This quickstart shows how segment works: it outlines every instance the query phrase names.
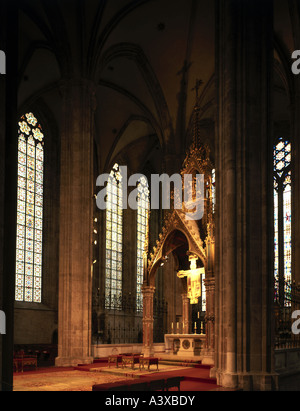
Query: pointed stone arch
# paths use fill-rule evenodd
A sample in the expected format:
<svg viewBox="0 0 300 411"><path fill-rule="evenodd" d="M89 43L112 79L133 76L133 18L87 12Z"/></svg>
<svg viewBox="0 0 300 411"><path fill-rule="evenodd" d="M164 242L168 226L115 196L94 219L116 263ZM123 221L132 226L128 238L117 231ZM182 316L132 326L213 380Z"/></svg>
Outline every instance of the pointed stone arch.
<svg viewBox="0 0 300 411"><path fill-rule="evenodd" d="M153 250L148 261L148 266L146 282L149 286L154 286L156 273L161 264L165 261L165 257L173 251L172 246L168 241L174 232L177 231L181 232L186 238L188 246L188 254L196 255L202 262L204 267L207 268L207 257L203 242L200 236L200 232L196 221L188 221L185 216L184 212L175 209L166 220L166 225L165 225L157 243Z"/></svg>

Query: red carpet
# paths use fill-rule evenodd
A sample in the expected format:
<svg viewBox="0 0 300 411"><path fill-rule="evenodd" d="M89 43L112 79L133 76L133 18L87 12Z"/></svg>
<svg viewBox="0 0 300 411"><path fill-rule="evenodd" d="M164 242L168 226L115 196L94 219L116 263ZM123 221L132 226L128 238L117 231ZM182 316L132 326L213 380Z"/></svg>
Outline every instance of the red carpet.
<svg viewBox="0 0 300 411"><path fill-rule="evenodd" d="M88 365L79 365L76 367L74 367L75 370L80 371L90 371L90 369L104 368L109 366L107 360L106 362L96 363L98 362Z"/></svg>
<svg viewBox="0 0 300 411"><path fill-rule="evenodd" d="M181 384L181 391L209 391L220 388L217 383L215 379L210 378L210 372L211 366L199 364L193 367L188 367L184 366L179 370L166 372L156 373L149 375L147 373L139 378L154 378L154 379L158 376L165 378L179 376L183 376L184 380ZM88 371L92 368L103 368L108 366L107 361L97 362L97 359L94 364L88 365L81 365L75 368L76 370L83 371Z"/></svg>
<svg viewBox="0 0 300 411"><path fill-rule="evenodd" d="M184 377L184 385L188 385L187 383L194 383L189 385L194 386L201 385L203 384L211 389L218 388L217 383L215 379L211 379L209 375L211 369L203 368L205 369L199 368L186 368L177 371L173 371L157 374L151 374L150 378L151 377L155 377L159 375L163 377L169 377L180 376Z"/></svg>
<svg viewBox="0 0 300 411"><path fill-rule="evenodd" d="M70 367L66 368L62 367L50 367L46 368L39 368L36 370L27 370L22 373L20 372L18 373L14 372L14 376L39 374L55 372L61 372L70 371L74 371L74 367Z"/></svg>

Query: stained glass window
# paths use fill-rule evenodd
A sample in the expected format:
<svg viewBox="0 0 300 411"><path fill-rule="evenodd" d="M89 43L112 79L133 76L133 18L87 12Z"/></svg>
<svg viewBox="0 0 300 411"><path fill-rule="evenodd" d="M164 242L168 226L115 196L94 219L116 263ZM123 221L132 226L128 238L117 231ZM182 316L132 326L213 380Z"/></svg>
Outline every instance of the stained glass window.
<svg viewBox="0 0 300 411"><path fill-rule="evenodd" d="M136 291L137 307L137 312L143 312L143 298L142 293L144 262L143 257L146 239L148 232L149 215L150 205L149 194L150 194L147 180L143 177L139 180L138 189L138 197L137 220L137 287Z"/></svg>
<svg viewBox="0 0 300 411"><path fill-rule="evenodd" d="M21 117L19 124L18 137L18 188L17 211L17 228L16 251L16 280L15 297L16 301L42 303L42 277L43 225L43 192L44 170L44 137L41 126L38 121L32 113L28 113Z"/></svg>
<svg viewBox="0 0 300 411"><path fill-rule="evenodd" d="M122 310L122 291L123 269L123 232L122 183L122 175L118 164L115 164L110 174L110 175L107 187L107 200L106 223L106 265L105 304L106 309Z"/></svg>
<svg viewBox="0 0 300 411"><path fill-rule="evenodd" d="M275 298L278 303L290 308L291 302L292 265L292 236L291 232L292 212L291 204L292 194L292 186L291 159L292 153L291 144L287 139L279 138L274 150L274 216L275 228L274 232L275 236Z"/></svg>

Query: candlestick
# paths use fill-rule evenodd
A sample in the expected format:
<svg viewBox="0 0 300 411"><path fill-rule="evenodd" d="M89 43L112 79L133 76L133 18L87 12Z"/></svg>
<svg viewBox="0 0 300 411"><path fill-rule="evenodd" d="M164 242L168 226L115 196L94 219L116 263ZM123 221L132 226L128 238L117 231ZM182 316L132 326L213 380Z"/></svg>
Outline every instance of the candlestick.
<svg viewBox="0 0 300 411"><path fill-rule="evenodd" d="M195 329L194 327L195 331L195 334L197 334L197 323L195 321Z"/></svg>

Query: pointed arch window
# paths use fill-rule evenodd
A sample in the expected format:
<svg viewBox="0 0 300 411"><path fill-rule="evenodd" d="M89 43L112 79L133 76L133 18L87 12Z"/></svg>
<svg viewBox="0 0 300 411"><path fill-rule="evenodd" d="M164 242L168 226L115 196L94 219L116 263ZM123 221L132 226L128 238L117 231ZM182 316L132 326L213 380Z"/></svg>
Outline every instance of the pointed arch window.
<svg viewBox="0 0 300 411"><path fill-rule="evenodd" d="M18 188L17 211L17 229L16 252L16 278L15 299L20 302L37 303L42 303L42 261L43 239L43 192L44 170L44 136L41 126L35 116L31 113L27 113L20 119L18 131Z"/></svg>
<svg viewBox="0 0 300 411"><path fill-rule="evenodd" d="M122 297L123 275L123 209L122 205L123 201L122 194L122 174L119 165L115 164L110 174L107 187L107 200L106 223L106 268L105 301L105 308L113 310L122 310Z"/></svg>
<svg viewBox="0 0 300 411"><path fill-rule="evenodd" d="M274 211L275 233L275 298L278 304L282 307L291 307L291 301L292 267L292 235L291 231L292 217L292 210L291 206L292 200L292 174L291 167L292 149L291 142L287 139L279 138L274 148Z"/></svg>
<svg viewBox="0 0 300 411"><path fill-rule="evenodd" d="M137 277L136 298L136 302L137 312L143 312L143 301L142 288L144 276L144 255L145 247L149 230L148 224L149 224L150 198L149 197L150 193L147 179L145 177L141 177L138 186L138 197L137 220Z"/></svg>

